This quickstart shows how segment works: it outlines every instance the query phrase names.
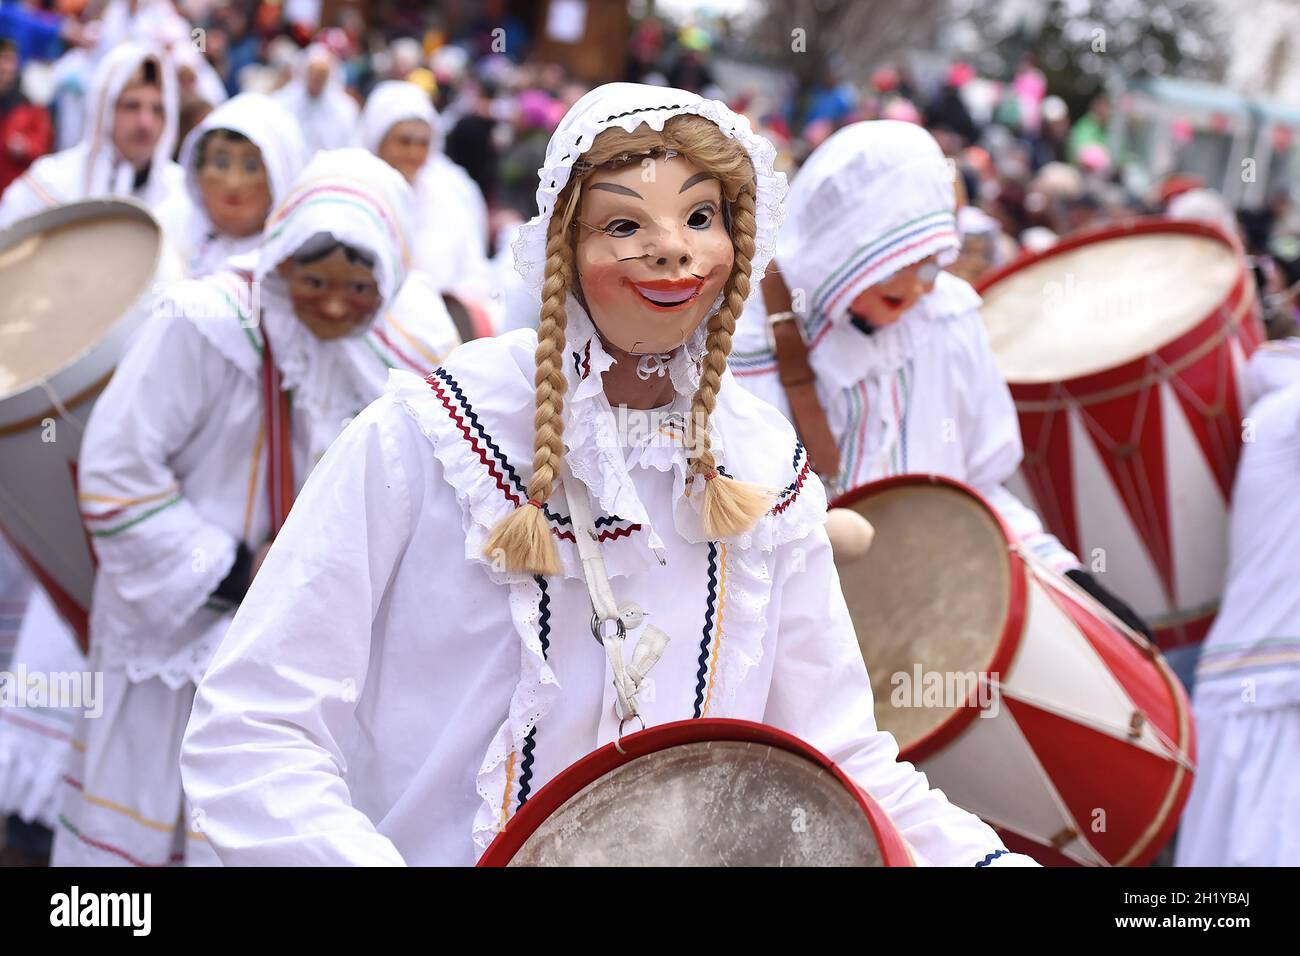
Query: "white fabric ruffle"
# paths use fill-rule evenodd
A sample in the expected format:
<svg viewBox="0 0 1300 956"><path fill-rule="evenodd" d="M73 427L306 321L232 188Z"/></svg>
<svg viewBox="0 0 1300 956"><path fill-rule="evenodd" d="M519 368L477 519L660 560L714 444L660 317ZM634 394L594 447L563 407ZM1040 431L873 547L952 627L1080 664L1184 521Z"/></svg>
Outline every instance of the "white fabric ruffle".
<svg viewBox="0 0 1300 956"><path fill-rule="evenodd" d="M476 785L484 800L475 825L475 842L484 847L499 827L500 797L506 782L504 763L552 706L561 688L542 651L537 628L545 581L499 568L483 552L493 526L523 502L532 449L531 431L534 394L530 368L536 348L536 333L523 329L500 338L470 343L425 381L404 372L391 375L388 390L428 438L462 509L466 559L481 566L493 581L509 587L512 618L521 641L521 669L508 714L482 761ZM735 476L779 490L772 509L749 533L714 543L727 551L728 635L720 650L715 688L724 714L748 672L762 660L766 613L772 592L774 549L808 535L825 521L825 494L788 425L737 386L727 374L711 422L720 467ZM602 546L611 579L628 578L658 563L654 554L664 548L660 530L653 528L631 472L599 376L614 363L580 309L572 305L566 372L570 382L566 460L606 517L641 526L635 534ZM699 516L700 495L687 495L688 461L682 443L647 442L633 458L641 465L674 474L673 538L706 543ZM687 403L698 373L691 370L690 346L682 348L673 360ZM557 540L564 578L582 578L576 546ZM559 491L546 504L553 532L567 525L567 503ZM782 446L790 449L789 457L771 453Z"/></svg>

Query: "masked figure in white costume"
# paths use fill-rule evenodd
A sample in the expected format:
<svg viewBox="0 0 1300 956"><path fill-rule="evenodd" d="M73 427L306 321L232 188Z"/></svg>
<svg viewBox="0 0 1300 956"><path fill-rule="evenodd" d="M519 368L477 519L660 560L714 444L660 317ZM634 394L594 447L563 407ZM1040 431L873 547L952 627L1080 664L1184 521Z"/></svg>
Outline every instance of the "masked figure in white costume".
<svg viewBox="0 0 1300 956"><path fill-rule="evenodd" d="M1196 673L1193 702L1197 733L1197 771L1178 834L1175 859L1178 866L1300 866L1300 628L1300 589L1296 585L1296 569L1300 556L1300 502L1294 489L1300 469L1300 353L1294 339L1270 343L1252 355L1247 376L1255 399L1245 418L1252 437L1244 443L1233 487L1227 580L1220 610L1206 639Z"/></svg>
<svg viewBox="0 0 1300 956"><path fill-rule="evenodd" d="M173 286L91 412L82 448L79 473L83 515L98 561L90 621L91 665L104 674L103 716L79 720L53 855L54 865L205 863L216 860L182 804L178 760L180 742L195 687L294 497L318 459L349 419L380 394L390 366L424 371L434 366L447 343L419 338L413 318L441 315L444 334L451 326L431 288L404 288L409 252L409 189L400 175L365 151L350 149L318 154L269 218L259 250L231 262L232 270Z"/></svg>
<svg viewBox="0 0 1300 956"><path fill-rule="evenodd" d="M86 125L79 145L41 158L7 188L0 200L0 227L52 207L84 199L111 196L130 196L145 202L171 237L183 226L186 206L182 171L170 158L177 142L177 95L175 75L170 61L152 48L128 42L116 48L101 61L93 78Z"/></svg>
<svg viewBox="0 0 1300 956"><path fill-rule="evenodd" d="M739 384L777 407L798 426L818 469L836 495L878 479L905 473L935 473L964 482L986 497L1039 560L1078 583L1136 628L1146 630L1137 616L1082 568L1079 559L1043 528L1038 516L1003 487L1019 466L1023 452L1019 427L1008 387L997 368L979 312L980 298L966 282L943 270L955 261L960 247L952 172L935 140L921 127L898 120L855 123L835 133L808 158L791 187L787 218L774 254L787 298L772 306L771 276L745 306L730 363ZM777 348L785 361L800 361L811 382L801 391L786 392L777 358Z"/></svg>
<svg viewBox="0 0 1300 956"><path fill-rule="evenodd" d="M181 759L187 797L203 811L205 834L225 862L235 864L470 864L523 802L560 771L620 734L620 714L636 712L647 726L701 715L766 721L811 742L875 795L924 861L958 865L1020 863L986 826L933 791L874 724L870 687L823 531L825 497L786 421L735 384L725 365L735 323L754 275L768 260L786 183L773 169L774 149L725 105L678 90L614 83L584 95L552 136L538 191L539 216L522 229L516 259L542 300L539 328L467 343L427 379L395 373L387 394L349 426L312 476L199 689ZM575 541L594 541L611 590L632 619L628 643L652 642L659 659L635 679L612 644L593 642L592 597Z"/></svg>
<svg viewBox="0 0 1300 956"><path fill-rule="evenodd" d="M88 103L89 121L79 144L36 161L0 197L0 227L59 205L93 197L133 196L149 206L171 238L178 237L186 208L180 169L170 158L175 142L177 117L175 80L169 61L155 49L127 42L110 51L98 65ZM33 863L48 853L49 829L56 825L61 784L76 708L51 700L40 706L0 707L0 816L5 817L10 847L21 847ZM32 672L81 673L87 666L72 634L39 587L14 595L10 612L20 626L12 666Z"/></svg>
<svg viewBox="0 0 1300 956"><path fill-rule="evenodd" d="M358 143L398 169L412 186L416 200L414 266L431 276L439 288L463 298L487 303L492 293L489 261L486 257L486 206L479 188L463 169L447 158L441 148L442 133L439 118L426 92L413 82L389 81L378 84L367 99L358 128Z"/></svg>
<svg viewBox="0 0 1300 956"><path fill-rule="evenodd" d="M314 43L300 53L291 80L272 95L298 120L310 155L321 149L336 149L350 144L359 113L357 103L346 91L341 64L331 50L322 44Z"/></svg>
<svg viewBox="0 0 1300 956"><path fill-rule="evenodd" d="M267 216L285 196L306 161L306 148L294 118L278 102L262 94L244 93L214 109L187 137L179 154L191 202L185 251L190 275L197 277L219 271L230 257L248 253L258 246Z"/></svg>

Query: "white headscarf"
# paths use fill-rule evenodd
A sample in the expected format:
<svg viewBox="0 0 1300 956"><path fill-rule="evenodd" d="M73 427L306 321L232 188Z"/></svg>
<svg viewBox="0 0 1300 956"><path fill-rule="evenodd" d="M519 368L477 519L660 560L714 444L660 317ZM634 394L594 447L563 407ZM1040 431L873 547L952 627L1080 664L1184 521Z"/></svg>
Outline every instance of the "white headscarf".
<svg viewBox="0 0 1300 956"><path fill-rule="evenodd" d="M317 153L269 217L257 253L232 261L233 266L249 268L259 283L263 324L286 390L293 390L295 407L309 410L320 434L312 441L313 454L323 450L338 432L340 421L381 394L388 370L377 358L369 338L374 322L339 340L321 341L296 316L288 296L287 284L274 270L316 235L323 233L372 257L382 302L377 318L394 306L406 277L411 237L409 186L399 172L366 151L351 148Z"/></svg>
<svg viewBox="0 0 1300 956"><path fill-rule="evenodd" d="M299 121L309 152L342 147L350 143L359 112L357 104L346 92L341 64L328 47L315 42L303 50L296 60L293 79L272 95ZM319 96L313 97L307 92L306 77L310 65L316 62L328 63L330 74Z"/></svg>
<svg viewBox="0 0 1300 956"><path fill-rule="evenodd" d="M898 121L875 121L852 124L838 131L815 150L797 174L790 191L786 224L778 241L776 256L790 291L801 290L807 299L807 333L810 342L822 334L824 324L846 322L850 305L859 294L904 267L938 254L941 266L954 262L961 243L956 225L953 172L935 140L920 126Z"/></svg>
<svg viewBox="0 0 1300 956"><path fill-rule="evenodd" d="M176 77L172 63L161 51L149 46L129 42L116 47L99 64L91 82L87 120L80 146L86 151L80 195L85 196L132 194L136 172L132 165L118 156L112 141L116 103L130 79L146 59L153 58L158 64L164 114L164 129L155 147L147 180L139 196L152 207L166 198L166 175L176 143L178 124L178 97Z"/></svg>
<svg viewBox="0 0 1300 956"><path fill-rule="evenodd" d="M200 216L206 221L202 192L199 184L197 162L198 145L206 134L214 130L229 130L244 136L258 148L267 171L273 208L283 200L307 159L305 143L291 115L277 102L270 97L256 93L243 93L227 101L210 113L188 135L181 148L179 161L185 172L187 190Z"/></svg>
<svg viewBox="0 0 1300 956"><path fill-rule="evenodd" d="M426 92L416 84L404 81L384 81L375 86L366 100L356 132L356 143L376 155L384 138L394 125L404 121L421 120L429 125L433 133L432 150L441 150L442 132L438 114Z"/></svg>
<svg viewBox="0 0 1300 956"><path fill-rule="evenodd" d="M533 290L539 294L544 280L547 230L559 194L568 181L574 164L599 133L615 127L631 132L643 124L660 132L669 118L685 114L699 115L715 123L728 136L741 142L749 155L757 177L755 250L752 260L754 282L761 277L773 253L787 187L784 174L774 171L775 150L771 143L753 132L747 118L728 109L723 103L677 89L629 83L607 83L588 92L571 107L551 137L536 194L539 214L521 227L513 247L516 268Z"/></svg>
<svg viewBox="0 0 1300 956"><path fill-rule="evenodd" d="M407 81L386 81L377 85L367 99L356 131L355 142L376 155L387 133L398 123L417 119L431 126L432 136L430 155L413 182L415 202L415 241L414 266L429 274L439 288L480 304L489 304L493 294L486 256L486 207L479 188L463 169L442 154L442 123L427 93L420 87Z"/></svg>

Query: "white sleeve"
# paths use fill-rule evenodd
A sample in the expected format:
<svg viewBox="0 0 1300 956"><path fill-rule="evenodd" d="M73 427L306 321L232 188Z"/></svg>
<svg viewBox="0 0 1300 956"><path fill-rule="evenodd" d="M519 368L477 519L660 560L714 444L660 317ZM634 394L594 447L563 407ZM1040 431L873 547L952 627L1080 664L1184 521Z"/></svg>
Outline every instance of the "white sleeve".
<svg viewBox="0 0 1300 956"><path fill-rule="evenodd" d="M997 366L978 312L959 319L960 327L953 329L955 339L959 339L956 373L960 401L958 427L966 448L966 481L989 501L1027 548L1048 566L1059 572L1081 566L1078 558L1044 528L1038 515L1004 487L1004 483L1020 467L1023 449L1018 420L1009 389Z"/></svg>
<svg viewBox="0 0 1300 956"><path fill-rule="evenodd" d="M227 865L403 865L397 849L353 803L344 777L346 762L342 742L355 733L355 709L368 675L374 618L412 532L411 488L441 479L412 471L423 467L401 426L410 421L389 397L382 397L356 418L333 444L310 475L197 691L180 758L184 789L212 846Z"/></svg>
<svg viewBox="0 0 1300 956"><path fill-rule="evenodd" d="M212 350L190 321L163 309L148 319L91 412L79 455L78 486L83 516L98 561L97 578L121 599L116 612L125 617L117 623L142 632L171 632L185 623L205 604L234 564L238 542L226 529L206 519L186 496L172 468L172 459L192 441L202 422L220 407L229 364Z"/></svg>
<svg viewBox="0 0 1300 956"><path fill-rule="evenodd" d="M29 169L27 173L16 178L5 188L0 196L0 228L7 228L19 220L54 207L53 201L47 202L42 199L29 179L34 171Z"/></svg>
<svg viewBox="0 0 1300 956"><path fill-rule="evenodd" d="M777 623L776 658L764 721L803 739L824 753L879 802L923 864L966 867L1009 855L993 830L973 815L950 804L941 791L930 788L925 776L910 764L898 761L898 746L892 735L876 728L872 690L823 528L783 551L775 573L780 593L780 617Z"/></svg>

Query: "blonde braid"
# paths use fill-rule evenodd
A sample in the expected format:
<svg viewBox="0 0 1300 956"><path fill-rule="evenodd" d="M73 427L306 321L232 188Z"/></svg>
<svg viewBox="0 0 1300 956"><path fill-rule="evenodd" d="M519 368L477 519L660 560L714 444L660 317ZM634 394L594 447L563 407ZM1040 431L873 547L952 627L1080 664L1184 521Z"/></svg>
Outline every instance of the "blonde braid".
<svg viewBox="0 0 1300 956"><path fill-rule="evenodd" d="M549 499L559 474L564 452L563 431L563 402L567 384L563 369L566 326L566 302L573 271L573 249L568 234L568 216L553 216L548 229L547 254L536 350L534 441L533 471L527 486L528 502L517 507L494 527L484 550L485 556L504 565L505 570L545 575L560 574L562 569L548 522L541 507Z"/></svg>
<svg viewBox="0 0 1300 956"><path fill-rule="evenodd" d="M748 186L740 192L732 206L732 233L735 252L734 265L725 290L722 304L709 322L701 379L692 401L692 472L705 480L702 522L705 532L712 538L727 537L749 531L770 506L772 495L768 490L718 474L709 432L709 419L716 405L716 400L731 349L737 318L741 313L749 293L756 224L754 187Z"/></svg>

